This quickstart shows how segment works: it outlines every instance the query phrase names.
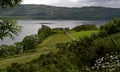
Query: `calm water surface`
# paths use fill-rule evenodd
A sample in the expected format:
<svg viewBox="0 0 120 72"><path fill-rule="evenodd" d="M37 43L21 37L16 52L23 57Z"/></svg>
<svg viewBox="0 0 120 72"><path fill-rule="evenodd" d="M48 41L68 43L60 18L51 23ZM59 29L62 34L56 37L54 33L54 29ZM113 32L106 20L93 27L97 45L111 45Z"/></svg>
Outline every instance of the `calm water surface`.
<svg viewBox="0 0 120 72"><path fill-rule="evenodd" d="M18 42L22 41L22 40L25 36L33 34L37 34L38 29L41 28L42 23L43 24L48 26L52 28L62 28L60 27L64 28L69 27L70 29L76 26L78 26L84 24L97 24L95 25L100 26L100 25L105 23L108 21L89 21L75 20L18 20L18 25L23 26L22 31L23 32L19 33L19 36L15 36L15 40L12 40L8 37L6 38L2 41L0 41L0 44L15 44L13 43Z"/></svg>

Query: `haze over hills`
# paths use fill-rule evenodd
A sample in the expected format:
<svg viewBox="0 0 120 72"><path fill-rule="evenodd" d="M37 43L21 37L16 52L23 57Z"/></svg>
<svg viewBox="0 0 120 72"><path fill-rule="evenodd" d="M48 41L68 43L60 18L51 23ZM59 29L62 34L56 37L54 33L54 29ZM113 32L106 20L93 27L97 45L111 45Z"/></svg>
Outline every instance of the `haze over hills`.
<svg viewBox="0 0 120 72"><path fill-rule="evenodd" d="M55 20L110 20L116 18L120 18L120 8L113 8L97 7L92 6L90 7L75 8L59 7L52 6L42 5L34 5L31 4L27 5L22 5L15 7L17 8L4 9L0 9L0 18L7 17L18 19L34 19L49 20L47 19L52 20L52 19Z"/></svg>

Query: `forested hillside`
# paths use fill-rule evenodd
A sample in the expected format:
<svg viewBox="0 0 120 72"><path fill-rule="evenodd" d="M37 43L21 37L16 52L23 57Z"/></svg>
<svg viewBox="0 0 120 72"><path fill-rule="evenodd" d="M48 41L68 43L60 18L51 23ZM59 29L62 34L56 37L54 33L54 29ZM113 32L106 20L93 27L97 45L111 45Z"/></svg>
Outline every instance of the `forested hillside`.
<svg viewBox="0 0 120 72"><path fill-rule="evenodd" d="M97 7L89 7L75 8L59 7L52 6L40 5L21 5L19 6L15 7L17 8L10 9L12 8L8 9L0 9L0 18L7 17L18 19L46 19L44 20L49 19L54 19L56 20L61 19L65 20L63 19L68 20L110 20L115 18L119 18L120 16L120 9L118 8L113 8Z"/></svg>

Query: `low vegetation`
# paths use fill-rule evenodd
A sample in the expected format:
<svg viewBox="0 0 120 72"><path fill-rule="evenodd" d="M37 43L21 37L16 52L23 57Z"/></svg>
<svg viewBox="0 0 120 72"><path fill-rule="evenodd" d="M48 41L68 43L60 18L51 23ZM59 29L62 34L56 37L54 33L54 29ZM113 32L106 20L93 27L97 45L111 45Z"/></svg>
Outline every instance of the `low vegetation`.
<svg viewBox="0 0 120 72"><path fill-rule="evenodd" d="M97 25L81 25L76 27L75 27L71 30L77 31L75 32L84 31L93 30L97 30L99 29L95 26Z"/></svg>
<svg viewBox="0 0 120 72"><path fill-rule="evenodd" d="M0 51L0 57L13 56L17 54L19 54L32 49L35 49L38 44L40 43L46 38L52 34L52 32L51 28L50 28L47 26L43 25L42 28L41 27L38 31L38 34L34 35L36 34L33 35L24 37L25 38L21 41L23 42L18 42L13 45L1 45L0 48L1 48Z"/></svg>
<svg viewBox="0 0 120 72"><path fill-rule="evenodd" d="M81 38L75 37L78 40L72 40L64 42L64 40L60 42L59 40L57 44L57 40L53 45L52 43L52 41L50 39L56 35L53 35L47 39L46 40L43 44L39 44L37 48L39 49L39 47L45 48L46 47L50 47L52 48L56 46L54 53L52 50L52 52L48 50L49 52L45 54L40 55L38 58L34 59L31 61L23 64L15 63L14 63L7 67L6 71L9 72L72 72L70 71L75 72L119 72L120 66L120 45L120 33L118 29L119 28L120 20L120 19L119 19L116 19L111 22L113 23L109 22L106 24L101 26L99 30L91 32L93 34L80 37ZM115 30L111 32L107 31L112 26L116 25L116 23L118 23L117 26L118 24L117 28L113 29ZM74 36L75 31L71 31L70 34ZM68 36L67 37L71 38L68 34L64 34ZM57 39L55 38L52 39L54 41ZM52 44L52 45L53 46L49 46L49 44ZM109 26L109 23L111 23L111 26ZM78 34L81 32L83 31L79 31ZM91 30L87 31L86 32L86 33L90 31ZM61 35L59 34L57 34L57 35ZM115 21L117 20L117 22ZM104 33L106 34L103 34Z"/></svg>
<svg viewBox="0 0 120 72"><path fill-rule="evenodd" d="M86 36L90 37L91 35L91 34L95 33L93 34L98 34L100 32L97 30L89 30L85 31L79 31L81 32L71 31L70 33L73 37L79 40L80 37L82 37Z"/></svg>
<svg viewBox="0 0 120 72"><path fill-rule="evenodd" d="M5 18L1 20L0 23L0 40L2 40L6 37L10 37L10 38L14 39L14 35L18 35L18 34L21 30L22 27L17 25L17 21L12 19ZM4 1L3 0L3 2L4 2Z"/></svg>
<svg viewBox="0 0 120 72"><path fill-rule="evenodd" d="M115 19L115 20L109 22L105 24L100 27L100 30L106 32L108 34L112 34L120 32L120 20L119 19Z"/></svg>

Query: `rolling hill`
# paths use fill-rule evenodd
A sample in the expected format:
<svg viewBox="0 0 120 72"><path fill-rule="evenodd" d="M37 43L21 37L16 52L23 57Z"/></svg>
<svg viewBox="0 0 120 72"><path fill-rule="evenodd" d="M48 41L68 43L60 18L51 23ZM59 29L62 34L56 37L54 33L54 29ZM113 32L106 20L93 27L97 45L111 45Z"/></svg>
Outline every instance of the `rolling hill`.
<svg viewBox="0 0 120 72"><path fill-rule="evenodd" d="M95 6L87 7L75 8L74 6L73 8L61 7L50 6L44 5L34 5L31 4L27 5L22 5L15 7L17 8L4 9L0 9L0 18L8 17L18 19L34 19L49 20L47 19L54 20L110 20L115 18L119 18L120 16L120 8L114 8L98 7L93 7Z"/></svg>

